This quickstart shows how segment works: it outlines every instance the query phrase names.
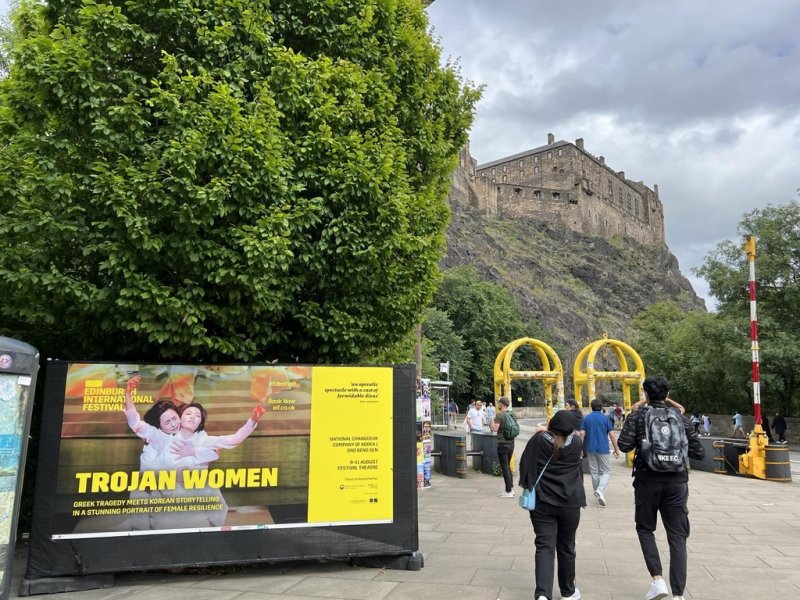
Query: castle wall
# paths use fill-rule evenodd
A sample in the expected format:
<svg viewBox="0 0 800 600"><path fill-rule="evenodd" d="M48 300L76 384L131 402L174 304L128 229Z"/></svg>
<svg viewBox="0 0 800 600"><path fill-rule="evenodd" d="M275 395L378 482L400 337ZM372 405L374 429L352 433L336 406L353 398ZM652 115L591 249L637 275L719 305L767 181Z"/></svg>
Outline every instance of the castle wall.
<svg viewBox="0 0 800 600"><path fill-rule="evenodd" d="M621 217L619 210L605 203L590 198L588 201L578 193L521 184L501 184L493 185L496 191L497 212L508 217L534 217L560 223L569 228L588 235L606 238L616 235L627 236L645 245L664 240L660 232L654 230L648 225L635 219Z"/></svg>
<svg viewBox="0 0 800 600"><path fill-rule="evenodd" d="M478 166L474 185L477 197L477 205L489 211L511 216L545 216L559 220L569 227L586 234L599 236L624 235L643 243L665 242L663 207L658 196L657 185L653 191L641 182L626 180L624 172L615 172L606 165L603 157L595 157L583 149L583 139L576 140L576 144L561 141L555 142L551 134L546 146Z"/></svg>

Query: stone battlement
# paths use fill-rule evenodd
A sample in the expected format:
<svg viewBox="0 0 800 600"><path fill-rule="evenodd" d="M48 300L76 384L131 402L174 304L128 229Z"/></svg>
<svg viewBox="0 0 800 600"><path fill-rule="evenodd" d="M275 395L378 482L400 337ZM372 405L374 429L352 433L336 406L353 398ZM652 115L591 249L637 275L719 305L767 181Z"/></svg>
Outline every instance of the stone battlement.
<svg viewBox="0 0 800 600"><path fill-rule="evenodd" d="M537 148L479 165L470 156L468 144L461 150L459 167L453 175L452 198L480 207L490 213L513 217L532 216L560 221L569 228L588 235L606 238L622 234L644 244L664 243L664 216L657 185L652 190L642 183L628 180L623 171L614 171L605 164L604 157L592 155L585 150L583 139L578 139L573 143L555 140L553 134L548 134L548 143Z"/></svg>

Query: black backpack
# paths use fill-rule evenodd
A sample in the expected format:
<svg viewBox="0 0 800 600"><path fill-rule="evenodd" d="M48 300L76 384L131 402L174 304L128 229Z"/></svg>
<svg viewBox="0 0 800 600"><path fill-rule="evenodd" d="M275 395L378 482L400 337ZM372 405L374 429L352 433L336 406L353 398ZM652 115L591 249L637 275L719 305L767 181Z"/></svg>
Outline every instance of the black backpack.
<svg viewBox="0 0 800 600"><path fill-rule="evenodd" d="M683 419L675 410L660 406L656 407L651 406L645 408L644 425L644 434L641 440L640 452L645 464L650 470L658 472L682 472L686 470L689 464L688 457L688 442Z"/></svg>

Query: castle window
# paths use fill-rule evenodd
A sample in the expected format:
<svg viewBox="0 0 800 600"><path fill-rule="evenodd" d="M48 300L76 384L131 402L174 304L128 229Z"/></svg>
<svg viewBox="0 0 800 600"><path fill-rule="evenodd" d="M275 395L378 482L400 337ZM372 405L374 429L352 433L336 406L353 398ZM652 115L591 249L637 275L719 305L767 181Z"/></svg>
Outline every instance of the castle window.
<svg viewBox="0 0 800 600"><path fill-rule="evenodd" d="M539 166L535 166L534 169L534 174L538 174L540 172L540 168Z"/></svg>
<svg viewBox="0 0 800 600"><path fill-rule="evenodd" d="M534 156L534 163L539 163L539 156Z"/></svg>
<svg viewBox="0 0 800 600"><path fill-rule="evenodd" d="M515 189L514 187L514 192L518 195L520 195L521 191L522 191L521 188L517 187Z"/></svg>
<svg viewBox="0 0 800 600"><path fill-rule="evenodd" d="M507 165L503 165L502 170L503 173L506 173L507 171Z"/></svg>
<svg viewBox="0 0 800 600"><path fill-rule="evenodd" d="M534 193L534 197L536 198L540 198L541 196L541 191L539 190L535 190Z"/></svg>
<svg viewBox="0 0 800 600"><path fill-rule="evenodd" d="M560 148L558 151L558 156L563 156L564 152L563 148Z"/></svg>
<svg viewBox="0 0 800 600"><path fill-rule="evenodd" d="M547 156L548 159L552 158L552 151L548 151Z"/></svg>
<svg viewBox="0 0 800 600"><path fill-rule="evenodd" d="M609 181L608 184L608 195L609 199L613 199L613 185L611 181Z"/></svg>
<svg viewBox="0 0 800 600"><path fill-rule="evenodd" d="M496 178L493 177L492 179L492 183L496 183Z"/></svg>
<svg viewBox="0 0 800 600"><path fill-rule="evenodd" d="M491 174L494 175L496 174L496 168L492 168Z"/></svg>
<svg viewBox="0 0 800 600"><path fill-rule="evenodd" d="M524 177L524 170L521 169L519 172L519 176L520 178Z"/></svg>
<svg viewBox="0 0 800 600"><path fill-rule="evenodd" d="M559 199L560 197L560 193L558 192L552 192L552 198L555 199Z"/></svg>
<svg viewBox="0 0 800 600"><path fill-rule="evenodd" d="M632 198L630 192L629 194L628 192L626 200L627 198L626 206L627 210L632 211L633 207Z"/></svg>
<svg viewBox="0 0 800 600"><path fill-rule="evenodd" d="M578 199L576 194L568 194L568 200L569 204L576 205L578 204Z"/></svg>
<svg viewBox="0 0 800 600"><path fill-rule="evenodd" d="M507 182L507 175L503 175L502 178L502 182Z"/></svg>
<svg viewBox="0 0 800 600"><path fill-rule="evenodd" d="M519 167L524 167L524 159L519 161Z"/></svg>

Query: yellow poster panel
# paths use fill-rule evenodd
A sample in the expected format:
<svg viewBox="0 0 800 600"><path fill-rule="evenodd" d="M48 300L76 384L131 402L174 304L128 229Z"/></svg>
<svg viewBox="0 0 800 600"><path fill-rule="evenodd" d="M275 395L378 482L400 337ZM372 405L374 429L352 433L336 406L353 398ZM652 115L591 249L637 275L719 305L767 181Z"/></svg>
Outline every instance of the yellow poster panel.
<svg viewBox="0 0 800 600"><path fill-rule="evenodd" d="M308 523L390 522L393 518L393 369L386 367L314 367L312 373L312 391L309 482Z"/></svg>

